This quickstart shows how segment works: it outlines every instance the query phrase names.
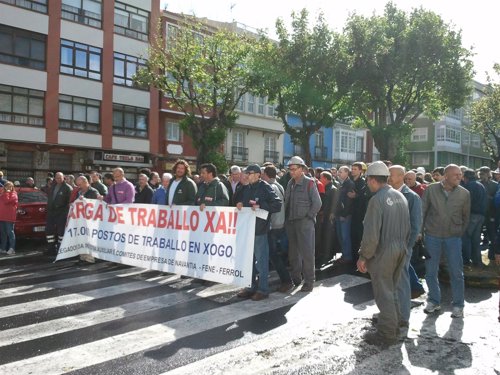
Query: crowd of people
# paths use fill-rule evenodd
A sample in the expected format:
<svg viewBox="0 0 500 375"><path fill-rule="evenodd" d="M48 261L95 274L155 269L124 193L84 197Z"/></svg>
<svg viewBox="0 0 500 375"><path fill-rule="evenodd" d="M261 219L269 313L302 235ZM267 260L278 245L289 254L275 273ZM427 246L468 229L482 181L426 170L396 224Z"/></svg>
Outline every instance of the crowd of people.
<svg viewBox="0 0 500 375"><path fill-rule="evenodd" d="M441 296L438 274L441 258L446 259L452 292L452 318L463 318L464 300L464 267L485 267L480 248L487 248L488 259L500 266L500 240L497 236L500 223L500 170L491 171L488 166L475 170L453 164L435 169L428 174L422 167L408 171L402 166L380 161L367 165L361 161L331 169L309 168L298 155L288 161L286 169L279 169L271 163L253 164L243 168L233 165L227 175L219 174L214 164L202 164L198 174L193 174L186 160L177 160L170 173L159 174L146 169L140 171L135 185L126 178L123 169L119 168L103 175L95 171L75 177L58 172L47 177L47 184L42 188L48 195L46 235L48 245L47 254L54 256L63 237L70 203L80 197L103 200L109 204L126 204L195 205L202 211L207 206L228 206L266 210L269 214L267 219L257 218L255 230L254 257L251 287L241 290L237 297L261 301L269 296L268 278L270 265L275 269L280 279L279 292L286 293L300 285L300 292L310 292L314 289L315 275L329 264L349 270L370 273L376 303L381 313L376 317L377 331L364 337L369 342L394 343L401 327L409 327L411 300L426 293L420 278L425 277L427 288L426 314L441 310ZM17 198L13 183L3 179L2 173L0 182L3 186L0 201L1 252L15 253L14 227ZM95 262L93 256L81 256L81 262ZM33 179L28 179L26 184L35 188ZM425 262L425 270L418 266Z"/></svg>

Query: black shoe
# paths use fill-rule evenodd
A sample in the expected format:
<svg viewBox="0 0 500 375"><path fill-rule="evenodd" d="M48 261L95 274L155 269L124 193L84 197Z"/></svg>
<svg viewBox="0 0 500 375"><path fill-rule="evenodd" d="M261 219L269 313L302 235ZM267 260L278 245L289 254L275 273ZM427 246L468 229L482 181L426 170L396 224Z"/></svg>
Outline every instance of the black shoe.
<svg viewBox="0 0 500 375"><path fill-rule="evenodd" d="M392 338L389 338L380 334L378 331L374 331L376 332L368 332L363 335L363 340L369 344L371 345L380 346L389 346L398 343L398 339L396 337Z"/></svg>

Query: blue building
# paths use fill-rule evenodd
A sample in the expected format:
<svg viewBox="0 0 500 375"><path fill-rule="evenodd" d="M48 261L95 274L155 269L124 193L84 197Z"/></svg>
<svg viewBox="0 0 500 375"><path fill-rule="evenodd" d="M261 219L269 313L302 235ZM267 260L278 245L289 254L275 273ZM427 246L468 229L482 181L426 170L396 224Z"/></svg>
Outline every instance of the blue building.
<svg viewBox="0 0 500 375"><path fill-rule="evenodd" d="M346 164L350 164L356 161L364 161L366 162L378 159L377 151L374 149L372 138L368 136L367 131L363 129L352 129L349 125L337 123L332 128L322 128L312 136L309 141L312 161L312 168L321 167L330 169L333 166L337 167ZM284 157L283 161L285 165L292 156L297 155L302 155L301 146L292 144L290 135L285 132L283 149ZM291 126L301 126L301 122L298 116L294 115L288 115L288 121Z"/></svg>

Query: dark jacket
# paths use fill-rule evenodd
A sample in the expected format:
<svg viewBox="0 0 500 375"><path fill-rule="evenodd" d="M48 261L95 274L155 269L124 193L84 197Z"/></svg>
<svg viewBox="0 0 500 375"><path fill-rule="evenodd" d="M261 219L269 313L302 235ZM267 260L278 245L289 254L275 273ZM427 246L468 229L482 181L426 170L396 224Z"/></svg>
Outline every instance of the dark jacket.
<svg viewBox="0 0 500 375"><path fill-rule="evenodd" d="M469 191L470 195L471 211L470 209L471 214L476 214L484 216L486 214L488 206L488 196L485 189L484 185L475 179L471 179L466 184L465 182L464 187Z"/></svg>
<svg viewBox="0 0 500 375"><path fill-rule="evenodd" d="M411 250L415 244L417 238L421 231L422 223L422 202L420 196L412 190L407 186L403 184L401 192L406 199L408 204L410 219L410 235L408 245L408 251L412 251Z"/></svg>
<svg viewBox="0 0 500 375"><path fill-rule="evenodd" d="M104 196L106 195L108 191L107 186L102 183L101 181L99 181L91 183L91 187L97 190L100 195Z"/></svg>
<svg viewBox="0 0 500 375"><path fill-rule="evenodd" d="M339 197L337 205L335 212L335 217L347 217L352 215L353 211L353 199L348 197L347 193L350 192L355 191L355 186L353 181L348 177L345 181L343 181L339 189Z"/></svg>
<svg viewBox="0 0 500 375"><path fill-rule="evenodd" d="M135 191L136 191L134 199L134 203L149 204L151 204L154 192L154 191L149 184L146 184L146 185L141 191L139 186L136 186Z"/></svg>
<svg viewBox="0 0 500 375"><path fill-rule="evenodd" d="M47 211L47 215L51 216L64 215L68 215L70 201L73 188L68 184L63 182L57 192L54 198L54 189L56 189L57 184L54 183L49 190L48 194Z"/></svg>
<svg viewBox="0 0 500 375"><path fill-rule="evenodd" d="M352 213L353 221L359 223L363 221L366 211L368 199L367 198L367 185L364 177L360 176L357 180L353 180L354 184L354 188L356 196L352 201Z"/></svg>
<svg viewBox="0 0 500 375"><path fill-rule="evenodd" d="M198 191L196 194L195 203L197 205L205 204L207 206L229 206L229 200L228 191L225 185L216 176L209 184L205 183L200 184Z"/></svg>
<svg viewBox="0 0 500 375"><path fill-rule="evenodd" d="M256 183L243 186L241 190L241 200L235 203L242 202L244 207L252 207L253 204L249 201L254 201L263 209L269 212L269 214L266 220L257 217L256 220L255 231L255 235L262 235L268 233L270 226L270 214L275 213L280 211L282 202L268 183L262 180L258 180Z"/></svg>
<svg viewBox="0 0 500 375"><path fill-rule="evenodd" d="M168 187L165 204L168 205L169 199L170 194L174 194L172 203L176 205L195 205L195 198L197 191L197 187L194 181L186 176L184 176L179 183L174 191L172 191L173 182L176 180L172 179Z"/></svg>
<svg viewBox="0 0 500 375"><path fill-rule="evenodd" d="M222 182L226 188L228 194L229 204L230 206L234 206L235 205L234 198L234 194L232 188L231 181L229 180ZM241 185L239 181L236 185L235 192L236 192Z"/></svg>
<svg viewBox="0 0 500 375"><path fill-rule="evenodd" d="M82 192L80 189L77 193L77 198L81 197L83 195L84 199L85 198L90 199L97 199L98 195L99 195L99 191L91 186L90 186L88 190L83 194L82 193Z"/></svg>

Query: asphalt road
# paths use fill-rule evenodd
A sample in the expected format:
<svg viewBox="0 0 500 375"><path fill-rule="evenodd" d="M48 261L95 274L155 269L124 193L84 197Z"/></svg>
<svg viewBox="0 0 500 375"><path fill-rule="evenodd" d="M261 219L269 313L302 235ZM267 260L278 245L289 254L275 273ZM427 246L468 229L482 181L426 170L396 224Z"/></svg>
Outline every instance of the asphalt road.
<svg viewBox="0 0 500 375"><path fill-rule="evenodd" d="M360 340L364 331L372 329L370 317L376 312L369 279L337 269L328 268L317 274L318 280L313 293L305 294L296 290L288 294L272 293L269 299L260 302L242 301L236 297L237 289L230 286L214 284L207 285L191 279L182 279L175 275L104 262L79 267L74 260L52 263L40 253L44 243L27 241L15 257L0 257L0 374L164 374L411 374L500 374L500 324L498 320L498 290L466 288L465 319L450 318L449 287L443 286L443 313L436 315L423 314L423 299L415 301L409 328L399 344L386 348L369 345ZM273 273L270 280L271 288L278 288L278 277Z"/></svg>

